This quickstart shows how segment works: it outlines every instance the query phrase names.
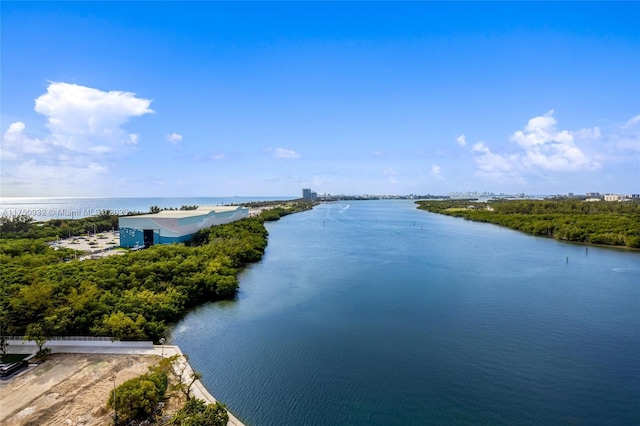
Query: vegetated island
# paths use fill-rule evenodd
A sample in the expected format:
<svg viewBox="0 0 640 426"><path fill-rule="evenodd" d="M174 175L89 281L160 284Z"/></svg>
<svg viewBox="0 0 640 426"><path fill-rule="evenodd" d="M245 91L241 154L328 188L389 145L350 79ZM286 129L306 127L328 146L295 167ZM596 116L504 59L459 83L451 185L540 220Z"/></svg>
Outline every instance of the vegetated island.
<svg viewBox="0 0 640 426"><path fill-rule="evenodd" d="M122 340L152 340L156 342L165 334L168 325L177 322L192 308L210 301L233 298L238 290L238 274L245 265L261 260L267 245L268 233L263 222L277 220L282 216L312 208L314 203L295 200L290 202L276 202L256 216L198 231L189 243L152 246L145 250L85 261L69 260L74 258L75 250L63 248L53 249L47 242L77 231L100 232L112 229L117 222L117 216L106 215L74 220L56 220L40 223L24 217L0 218L0 333L3 337L9 335L24 335L30 340L46 341L48 336L106 336Z"/></svg>
<svg viewBox="0 0 640 426"><path fill-rule="evenodd" d="M76 250L51 246L48 242L59 237L112 230L118 222L116 216L107 214L76 220L55 220L36 224L31 217L0 217L0 362L5 360L6 336L23 334L27 340L35 341L39 349L37 358L44 360L50 350L43 347L51 336L105 335L120 340L153 340L158 342L169 324L181 319L191 308L209 301L234 297L238 288L237 274L246 265L261 259L267 244L267 231L263 222L279 220L283 216L313 208L315 203L295 200L287 202L274 202L251 206L258 213L252 217L198 231L188 243L152 246L145 250L129 251L124 255L78 261ZM108 393L108 401L91 399L91 403L85 402L82 416L88 416L104 425L105 409L114 411L113 425L152 424L159 417L169 415L169 424L224 426L230 420L225 406L218 402L209 405L191 395L191 388L200 375L194 372L190 374L177 355L149 367L148 373L130 378ZM60 401L38 414L36 421L62 416L68 419L68 410L61 414L58 409L74 404L76 394L70 400ZM109 374L123 367L111 357L95 359L101 365L106 358L116 366L103 374ZM91 377L96 379L96 367L91 365ZM93 407L87 414L86 405ZM182 211L194 206L183 206ZM156 205L150 211L160 210Z"/></svg>
<svg viewBox="0 0 640 426"><path fill-rule="evenodd" d="M485 202L474 200L439 200L417 201L418 208L427 211L466 219L474 221L496 224L533 235L549 237L564 241L640 249L640 201L610 202L603 201L587 202L576 199L546 200L492 200Z"/></svg>

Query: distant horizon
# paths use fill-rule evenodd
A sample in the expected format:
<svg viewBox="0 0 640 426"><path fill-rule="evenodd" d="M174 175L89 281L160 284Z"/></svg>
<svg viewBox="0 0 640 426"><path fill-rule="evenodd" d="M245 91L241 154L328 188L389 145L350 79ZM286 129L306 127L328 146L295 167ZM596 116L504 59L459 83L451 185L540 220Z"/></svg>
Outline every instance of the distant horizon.
<svg viewBox="0 0 640 426"><path fill-rule="evenodd" d="M517 196L523 194L526 196L568 196L571 194L574 196L585 196L591 193L597 193L601 195L629 195L637 193L617 192L604 192L590 191L583 193L576 192L558 193L537 193L515 192L511 193L488 191L449 191L446 193L384 193L368 192L360 193L318 193L318 196L396 196L400 197L407 196L446 196L454 194L466 195L507 196ZM208 198L279 198L298 199L303 197L300 195L197 195L193 196L171 195L146 195L142 196L12 196L8 197L4 196L0 196L0 200L23 199L152 199L156 198L185 199Z"/></svg>
<svg viewBox="0 0 640 426"><path fill-rule="evenodd" d="M310 187L319 193L444 194L471 188L490 188L495 193L551 194L601 192L614 188L623 194L640 192L640 25L640 2L184 2L83 2L3 2L0 23L2 62L0 102L0 194L5 197L135 197L152 192L190 196L210 192L226 194L298 194L299 188Z"/></svg>

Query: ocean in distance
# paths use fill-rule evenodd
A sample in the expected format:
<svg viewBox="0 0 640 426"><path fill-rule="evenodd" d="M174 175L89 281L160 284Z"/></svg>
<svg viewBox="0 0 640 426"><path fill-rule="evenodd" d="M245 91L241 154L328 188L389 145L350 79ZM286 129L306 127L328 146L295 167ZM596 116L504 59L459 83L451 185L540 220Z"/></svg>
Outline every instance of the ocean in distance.
<svg viewBox="0 0 640 426"><path fill-rule="evenodd" d="M287 200L296 198L295 196L287 197L241 197L140 197L106 198L102 197L90 198L56 197L30 197L0 198L0 216L13 216L21 214L29 215L37 221L44 221L52 219L76 219L96 215L109 211L113 214L124 215L134 212L148 213L151 206L157 206L161 208L178 208L184 205L213 206L256 201Z"/></svg>
<svg viewBox="0 0 640 426"><path fill-rule="evenodd" d="M266 224L271 237L263 260L250 266L240 275L240 290L235 300L207 304L191 312L174 329L169 341L180 346L211 392L248 425L585 424L640 424L640 253L563 243L495 226L419 211L411 201L363 201L331 203Z"/></svg>

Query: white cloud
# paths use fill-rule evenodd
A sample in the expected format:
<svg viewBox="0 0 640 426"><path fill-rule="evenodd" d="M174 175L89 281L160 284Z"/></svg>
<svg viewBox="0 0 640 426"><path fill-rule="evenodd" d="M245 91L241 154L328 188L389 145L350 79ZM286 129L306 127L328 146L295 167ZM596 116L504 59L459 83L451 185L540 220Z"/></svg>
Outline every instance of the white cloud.
<svg viewBox="0 0 640 426"><path fill-rule="evenodd" d="M50 147L46 141L31 137L24 133L25 125L23 122L13 122L4 134L1 145L3 154L7 159L14 159L18 158L23 154L43 154L49 151Z"/></svg>
<svg viewBox="0 0 640 426"><path fill-rule="evenodd" d="M131 118L153 112L149 107L151 100L137 98L133 93L118 91L105 92L100 90L74 84L54 82L49 85L46 93L37 98L35 102L35 111L47 117L47 126L52 134L48 137L54 145L64 147L72 151L81 152L90 152L90 147L97 143L101 145L118 145L131 144L132 138L120 128Z"/></svg>
<svg viewBox="0 0 640 426"><path fill-rule="evenodd" d="M493 153L483 142L479 142L473 145L472 152L480 154L476 159L476 162L482 174L498 176L502 176L506 173L510 172L518 166L519 156L516 154L510 156Z"/></svg>
<svg viewBox="0 0 640 426"><path fill-rule="evenodd" d="M379 150L375 150L377 151L374 151L372 155L375 157L382 157L384 156L384 152Z"/></svg>
<svg viewBox="0 0 640 426"><path fill-rule="evenodd" d="M298 153L293 150L281 148L276 148L274 154L275 157L278 158L292 159L301 157L301 154Z"/></svg>
<svg viewBox="0 0 640 426"><path fill-rule="evenodd" d="M467 142L466 143L466 138L464 134L460 134L456 139L457 143L462 146L465 146Z"/></svg>
<svg viewBox="0 0 640 426"><path fill-rule="evenodd" d="M166 136L166 141L174 145L176 145L182 142L183 138L183 136L182 135L175 132L172 133L167 135Z"/></svg>
<svg viewBox="0 0 640 426"><path fill-rule="evenodd" d="M388 168L383 170L383 175L388 176L395 176L399 174L397 171L392 168Z"/></svg>
<svg viewBox="0 0 640 426"><path fill-rule="evenodd" d="M601 138L601 132L598 126L590 129L589 128L583 129L573 132L574 138L581 140L596 140Z"/></svg>
<svg viewBox="0 0 640 426"><path fill-rule="evenodd" d="M623 129L627 129L628 128L633 127L637 124L640 123L640 114L638 115L637 115L628 120L622 127Z"/></svg>
<svg viewBox="0 0 640 426"><path fill-rule="evenodd" d="M74 84L51 82L46 93L35 99L35 111L45 116L49 134L40 139L27 135L25 123L19 121L12 123L3 135L0 147L3 160L10 160L13 164L2 165L13 178L2 182L3 193L15 193L19 190L17 185L26 185L32 193L62 193L78 193L77 188L83 186L94 190L96 176L108 173L110 168L101 162L114 160L118 155L131 151L131 146L139 143L139 134L126 132L122 127L130 118L154 112L149 108L151 100L138 98L133 93L118 91L104 91Z"/></svg>
<svg viewBox="0 0 640 426"><path fill-rule="evenodd" d="M640 115L637 115L629 120L616 131L608 137L608 146L613 148L614 155L615 154L629 157L629 154L635 154L640 153Z"/></svg>
<svg viewBox="0 0 640 426"><path fill-rule="evenodd" d="M103 173L108 172L108 168L105 166L100 165L96 163L89 163L87 167L89 171L100 174Z"/></svg>
<svg viewBox="0 0 640 426"><path fill-rule="evenodd" d="M582 129L575 131L557 129L552 110L543 115L535 117L529 120L523 130L516 131L511 135L510 140L516 143L517 152L507 153L495 153L485 143L481 142L474 144L471 150L476 156L475 160L478 167L478 174L502 180L511 180L515 182L524 183L524 176L528 174L541 175L552 173L565 173L600 169L600 164L596 159L596 155L588 155L578 146L577 142L587 143L591 140L599 140L602 136L599 127Z"/></svg>
<svg viewBox="0 0 640 426"><path fill-rule="evenodd" d="M523 131L517 131L511 136L511 140L517 143L525 152L521 159L524 166L542 169L548 171L565 172L596 169L600 167L598 163L587 156L575 143L575 139L596 139L600 137L600 130L596 127L592 129L582 129L576 132L556 129L556 122L552 110L541 116L535 117L529 120Z"/></svg>
<svg viewBox="0 0 640 426"><path fill-rule="evenodd" d="M215 154L211 155L211 159L216 160L223 160L227 158L225 154L223 153L217 153L219 154Z"/></svg>
<svg viewBox="0 0 640 426"><path fill-rule="evenodd" d="M128 141L125 141L126 144L133 145L137 145L139 141L139 134L136 134L132 133L128 135Z"/></svg>
<svg viewBox="0 0 640 426"><path fill-rule="evenodd" d="M19 156L15 152L9 151L7 151L4 147L0 146L0 160L10 161L17 160Z"/></svg>
<svg viewBox="0 0 640 426"><path fill-rule="evenodd" d="M474 144L471 151L479 153L484 153L489 152L489 149L486 147L485 146L483 142L479 142L475 144Z"/></svg>
<svg viewBox="0 0 640 426"><path fill-rule="evenodd" d="M91 147L90 150L97 153L107 153L111 151L111 150L112 149L107 146L100 145L100 146ZM70 157L66 155L61 155L57 158L62 159L67 159Z"/></svg>

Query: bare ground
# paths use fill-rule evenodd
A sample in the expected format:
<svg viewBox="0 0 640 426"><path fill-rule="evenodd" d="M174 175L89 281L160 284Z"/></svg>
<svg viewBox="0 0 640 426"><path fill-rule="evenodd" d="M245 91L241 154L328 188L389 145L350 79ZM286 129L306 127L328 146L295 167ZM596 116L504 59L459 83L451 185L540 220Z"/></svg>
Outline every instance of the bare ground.
<svg viewBox="0 0 640 426"><path fill-rule="evenodd" d="M112 412L106 409L106 403L113 388L113 377L116 376L116 386L127 380L147 372L149 366L155 365L159 361L160 357L137 355L63 354L50 355L46 362L6 382L0 383L0 424L8 426L39 425L112 425ZM170 401L168 409L178 405L179 401Z"/></svg>

